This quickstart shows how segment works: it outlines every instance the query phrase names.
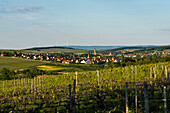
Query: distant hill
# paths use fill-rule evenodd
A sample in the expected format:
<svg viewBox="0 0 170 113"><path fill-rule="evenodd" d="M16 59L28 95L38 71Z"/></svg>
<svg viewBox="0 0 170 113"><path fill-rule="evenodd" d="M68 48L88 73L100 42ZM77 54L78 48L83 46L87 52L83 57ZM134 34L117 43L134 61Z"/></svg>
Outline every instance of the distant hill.
<svg viewBox="0 0 170 113"><path fill-rule="evenodd" d="M36 47L24 49L22 50L36 50L49 49L74 49L70 47L62 47L54 46L52 47Z"/></svg>
<svg viewBox="0 0 170 113"><path fill-rule="evenodd" d="M130 52L130 53L134 52L132 53L144 52L148 52L159 51L170 50L170 46L160 46L149 45L145 46L125 46L127 47L123 46L78 46L62 47L58 46L48 47L37 47L25 49L22 50L31 51L48 52L52 52L63 53L61 52L68 53L93 53L93 50L96 49L98 53L106 54L112 52L112 53L117 52L124 52L122 53L127 52L125 53Z"/></svg>
<svg viewBox="0 0 170 113"><path fill-rule="evenodd" d="M113 49L123 47L125 46L68 46L75 49L91 50L95 50L94 49L98 50L109 49Z"/></svg>
<svg viewBox="0 0 170 113"><path fill-rule="evenodd" d="M132 52L136 53L141 52L146 52L161 51L170 50L170 46L145 46L147 47L143 46L130 46L128 47L123 47L112 49L102 50L98 50L99 53L103 53L116 52L120 52L118 51L125 52Z"/></svg>
<svg viewBox="0 0 170 113"><path fill-rule="evenodd" d="M48 52L63 53L88 53L89 51L88 50L76 49L69 47L62 47L54 46L52 47L36 47L24 49L22 50L29 51L35 51L44 52Z"/></svg>

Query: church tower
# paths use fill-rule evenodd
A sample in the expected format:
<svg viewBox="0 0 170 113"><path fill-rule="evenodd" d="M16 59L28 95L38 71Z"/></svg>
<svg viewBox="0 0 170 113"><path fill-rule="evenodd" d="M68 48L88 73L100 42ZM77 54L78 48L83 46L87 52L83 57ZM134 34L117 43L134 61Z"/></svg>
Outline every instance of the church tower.
<svg viewBox="0 0 170 113"><path fill-rule="evenodd" d="M94 51L94 55L97 55L96 50L95 48Z"/></svg>

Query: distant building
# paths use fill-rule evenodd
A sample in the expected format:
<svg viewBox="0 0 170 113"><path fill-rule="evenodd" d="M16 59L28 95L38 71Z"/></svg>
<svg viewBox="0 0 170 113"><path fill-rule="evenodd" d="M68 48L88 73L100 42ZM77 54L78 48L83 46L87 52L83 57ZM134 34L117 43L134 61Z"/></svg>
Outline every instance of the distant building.
<svg viewBox="0 0 170 113"><path fill-rule="evenodd" d="M94 51L94 55L97 55L96 50L95 48Z"/></svg>
<svg viewBox="0 0 170 113"><path fill-rule="evenodd" d="M93 62L91 58L88 58L86 62L84 63L87 64L92 64Z"/></svg>
<svg viewBox="0 0 170 113"><path fill-rule="evenodd" d="M7 56L7 54L1 54L1 56Z"/></svg>
<svg viewBox="0 0 170 113"><path fill-rule="evenodd" d="M109 56L112 56L112 53L110 51Z"/></svg>
<svg viewBox="0 0 170 113"><path fill-rule="evenodd" d="M69 64L71 63L71 60L63 60L62 63Z"/></svg>
<svg viewBox="0 0 170 113"><path fill-rule="evenodd" d="M83 60L79 63L85 64L86 62L87 61Z"/></svg>

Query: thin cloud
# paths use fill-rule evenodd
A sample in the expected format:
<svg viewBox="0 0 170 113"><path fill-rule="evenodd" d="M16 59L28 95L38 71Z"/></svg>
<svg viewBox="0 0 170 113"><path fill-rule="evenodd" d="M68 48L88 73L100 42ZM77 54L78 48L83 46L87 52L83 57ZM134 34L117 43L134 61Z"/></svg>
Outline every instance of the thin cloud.
<svg viewBox="0 0 170 113"><path fill-rule="evenodd" d="M165 28L167 29L159 29L159 31L163 31L170 32L170 28Z"/></svg>
<svg viewBox="0 0 170 113"><path fill-rule="evenodd" d="M32 7L19 8L15 8L8 10L1 10L0 12L3 13L23 13L36 12L43 9L43 7L37 6L30 6Z"/></svg>

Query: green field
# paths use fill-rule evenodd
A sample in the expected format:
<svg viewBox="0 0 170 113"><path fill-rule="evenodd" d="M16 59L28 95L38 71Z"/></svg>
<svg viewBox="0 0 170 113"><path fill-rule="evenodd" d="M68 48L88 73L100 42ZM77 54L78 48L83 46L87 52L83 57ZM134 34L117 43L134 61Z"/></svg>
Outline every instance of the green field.
<svg viewBox="0 0 170 113"><path fill-rule="evenodd" d="M7 57L1 57L0 55L0 70L4 68L7 68L11 70L15 70L19 69L28 68L35 66L37 66L49 63L48 61L43 61L33 60L29 60L21 58L17 58Z"/></svg>
<svg viewBox="0 0 170 113"><path fill-rule="evenodd" d="M4 68L8 68L10 70L18 70L22 71L29 68L34 67L36 67L41 70L46 71L61 72L65 72L82 71L88 71L99 70L103 68L103 65L92 65L76 64L69 64L55 63L55 62L53 63L49 61L45 61L35 60L31 59L31 60L20 58L4 57L0 57L0 70Z"/></svg>

